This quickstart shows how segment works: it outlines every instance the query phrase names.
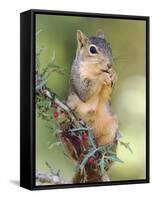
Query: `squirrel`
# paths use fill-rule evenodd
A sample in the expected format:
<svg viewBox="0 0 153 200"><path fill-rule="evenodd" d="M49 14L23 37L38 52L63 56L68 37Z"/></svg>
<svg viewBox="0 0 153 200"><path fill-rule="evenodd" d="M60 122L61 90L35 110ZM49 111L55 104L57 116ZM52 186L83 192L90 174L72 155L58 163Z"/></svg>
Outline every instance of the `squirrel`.
<svg viewBox="0 0 153 200"><path fill-rule="evenodd" d="M76 56L71 68L71 72L70 77L68 93L66 102L69 108L75 112L79 113L80 117L92 128L94 136L95 141L97 145L106 144L111 144L116 142L116 136L118 128L118 120L116 116L112 114L110 100L114 84L117 79L116 73L112 67L112 61L113 63L112 54L112 50L110 44L104 39L104 35L102 32L98 32L96 36L88 37L82 32L79 29L77 32L77 45ZM75 175L74 182L78 182L81 178L79 173ZM90 177L89 180L90 183Z"/></svg>

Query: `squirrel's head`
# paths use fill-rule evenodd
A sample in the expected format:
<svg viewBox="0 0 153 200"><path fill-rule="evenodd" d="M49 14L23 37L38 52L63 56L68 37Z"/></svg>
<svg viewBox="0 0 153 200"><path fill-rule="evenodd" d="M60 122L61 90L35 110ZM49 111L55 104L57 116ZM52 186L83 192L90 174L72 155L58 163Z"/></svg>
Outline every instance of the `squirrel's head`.
<svg viewBox="0 0 153 200"><path fill-rule="evenodd" d="M79 30L77 32L77 41L78 45L76 55L76 57L79 61L84 62L91 64L96 64L101 71L107 71L112 65L112 50L110 44L104 39L104 35L102 32L98 32L96 36L88 37Z"/></svg>

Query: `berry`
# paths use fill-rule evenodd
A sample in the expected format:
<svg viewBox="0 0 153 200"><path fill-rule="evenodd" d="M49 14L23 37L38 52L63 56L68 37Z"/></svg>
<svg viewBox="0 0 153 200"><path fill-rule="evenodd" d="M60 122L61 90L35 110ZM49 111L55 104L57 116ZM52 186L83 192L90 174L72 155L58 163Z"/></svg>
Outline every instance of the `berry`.
<svg viewBox="0 0 153 200"><path fill-rule="evenodd" d="M56 121L59 115L59 113L55 111L54 114L54 118Z"/></svg>
<svg viewBox="0 0 153 200"><path fill-rule="evenodd" d="M92 156L88 159L87 163L90 164L91 164L95 161L95 157L93 156Z"/></svg>
<svg viewBox="0 0 153 200"><path fill-rule="evenodd" d="M82 140L87 140L88 138L88 134L85 132L83 132L82 135Z"/></svg>

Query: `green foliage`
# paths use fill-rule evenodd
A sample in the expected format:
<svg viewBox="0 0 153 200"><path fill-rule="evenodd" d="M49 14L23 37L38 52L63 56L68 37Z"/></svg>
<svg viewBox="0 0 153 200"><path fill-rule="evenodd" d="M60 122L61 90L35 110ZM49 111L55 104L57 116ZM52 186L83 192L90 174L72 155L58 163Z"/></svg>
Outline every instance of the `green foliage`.
<svg viewBox="0 0 153 200"><path fill-rule="evenodd" d="M119 141L121 145L125 147L127 149L132 153L133 153L133 151L130 145L130 143L122 142L124 141Z"/></svg>

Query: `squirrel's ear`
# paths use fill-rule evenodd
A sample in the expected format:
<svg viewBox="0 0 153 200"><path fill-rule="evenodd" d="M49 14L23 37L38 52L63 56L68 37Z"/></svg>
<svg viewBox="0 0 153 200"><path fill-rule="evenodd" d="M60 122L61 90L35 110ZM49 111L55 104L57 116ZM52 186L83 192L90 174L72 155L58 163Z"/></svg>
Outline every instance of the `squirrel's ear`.
<svg viewBox="0 0 153 200"><path fill-rule="evenodd" d="M77 40L79 49L80 49L86 44L87 44L88 39L87 36L86 36L79 30L77 30Z"/></svg>
<svg viewBox="0 0 153 200"><path fill-rule="evenodd" d="M100 30L98 30L96 34L97 36L98 37L104 39L104 33Z"/></svg>

